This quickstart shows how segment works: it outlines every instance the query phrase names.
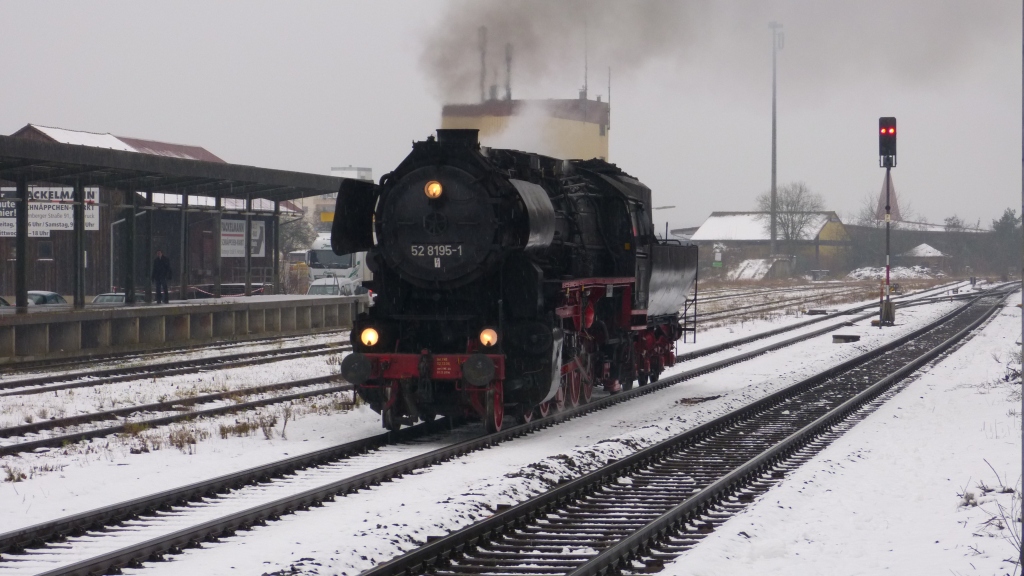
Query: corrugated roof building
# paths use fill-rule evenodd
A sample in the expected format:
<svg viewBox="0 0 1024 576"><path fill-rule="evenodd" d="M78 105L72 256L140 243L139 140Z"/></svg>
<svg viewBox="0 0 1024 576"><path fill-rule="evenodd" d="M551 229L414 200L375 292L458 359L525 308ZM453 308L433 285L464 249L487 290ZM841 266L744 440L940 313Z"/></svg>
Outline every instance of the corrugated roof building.
<svg viewBox="0 0 1024 576"><path fill-rule="evenodd" d="M203 148L198 146L177 144L143 139L115 136L108 133L97 133L44 126L33 124L28 124L10 136L36 140L94 147L210 162L225 163L225 161Z"/></svg>
<svg viewBox="0 0 1024 576"><path fill-rule="evenodd" d="M837 214L831 211L780 214L777 236L779 248L783 253L797 256L795 270L824 269L840 270L845 267L850 244L850 237ZM701 262L715 262L714 247L718 246L722 259L725 268L745 260L771 258L777 256L770 253L770 212L713 212L689 239L701 247ZM795 239L787 241L783 227L788 227Z"/></svg>

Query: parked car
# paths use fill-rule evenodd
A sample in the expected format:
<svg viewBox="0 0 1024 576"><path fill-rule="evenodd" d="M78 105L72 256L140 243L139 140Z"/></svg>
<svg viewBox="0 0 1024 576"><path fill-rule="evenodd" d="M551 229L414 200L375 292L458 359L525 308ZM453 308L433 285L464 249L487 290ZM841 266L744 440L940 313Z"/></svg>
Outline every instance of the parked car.
<svg viewBox="0 0 1024 576"><path fill-rule="evenodd" d="M359 283L351 279L328 276L313 281L309 286L307 291L307 295L353 295L359 287Z"/></svg>
<svg viewBox="0 0 1024 576"><path fill-rule="evenodd" d="M125 293L105 293L95 296L92 302L94 304L121 304L125 303Z"/></svg>
<svg viewBox="0 0 1024 576"><path fill-rule="evenodd" d="M27 293L29 305L52 305L67 304L67 302L61 295L54 292L44 291L37 291L34 290Z"/></svg>

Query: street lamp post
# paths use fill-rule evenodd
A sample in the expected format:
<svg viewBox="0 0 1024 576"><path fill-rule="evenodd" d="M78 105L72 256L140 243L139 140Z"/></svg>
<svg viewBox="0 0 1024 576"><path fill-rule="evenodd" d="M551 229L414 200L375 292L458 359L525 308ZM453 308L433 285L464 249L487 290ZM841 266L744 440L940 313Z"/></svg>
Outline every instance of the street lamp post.
<svg viewBox="0 0 1024 576"><path fill-rule="evenodd" d="M770 255L774 255L776 251L777 225L777 154L776 150L777 132L776 109L776 80L777 70L776 59L777 51L782 48L783 38L781 30L782 24L772 21L768 26L772 30L773 42L773 56L772 60L773 66L772 89L772 141L771 164L771 185L770 194L771 198L770 215Z"/></svg>

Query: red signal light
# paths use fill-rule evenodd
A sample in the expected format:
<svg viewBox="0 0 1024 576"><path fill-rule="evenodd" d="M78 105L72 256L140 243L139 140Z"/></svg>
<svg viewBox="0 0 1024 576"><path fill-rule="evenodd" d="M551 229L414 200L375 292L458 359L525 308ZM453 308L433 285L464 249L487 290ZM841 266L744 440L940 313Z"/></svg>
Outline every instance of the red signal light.
<svg viewBox="0 0 1024 576"><path fill-rule="evenodd" d="M889 134L894 134L895 132L895 128L889 128L888 131Z"/></svg>
<svg viewBox="0 0 1024 576"><path fill-rule="evenodd" d="M884 128L883 128L880 130L880 134L884 134L886 133L886 129Z"/></svg>

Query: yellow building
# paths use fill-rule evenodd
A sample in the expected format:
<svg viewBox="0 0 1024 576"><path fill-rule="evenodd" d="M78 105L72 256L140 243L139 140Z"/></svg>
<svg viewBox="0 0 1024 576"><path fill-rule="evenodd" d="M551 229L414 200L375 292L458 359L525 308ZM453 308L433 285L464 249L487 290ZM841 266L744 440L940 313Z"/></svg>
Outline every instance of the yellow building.
<svg viewBox="0 0 1024 576"><path fill-rule="evenodd" d="M481 145L499 148L511 148L563 159L608 159L608 135L610 115L610 103L584 98L580 99L519 100L503 100L493 99L476 104L453 104L443 106L441 127L445 129L478 129Z"/></svg>

